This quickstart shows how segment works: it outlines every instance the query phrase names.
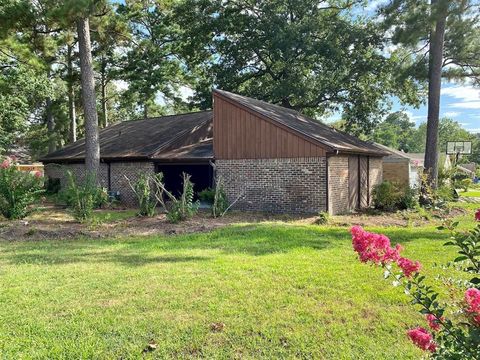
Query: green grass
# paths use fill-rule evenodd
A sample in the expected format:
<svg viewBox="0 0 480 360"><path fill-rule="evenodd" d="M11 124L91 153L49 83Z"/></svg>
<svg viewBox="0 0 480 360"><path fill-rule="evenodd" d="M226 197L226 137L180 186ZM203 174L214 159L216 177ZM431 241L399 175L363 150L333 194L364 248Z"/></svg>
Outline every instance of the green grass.
<svg viewBox="0 0 480 360"><path fill-rule="evenodd" d="M480 190L469 189L467 192L460 192L459 195L463 197L479 197L480 199Z"/></svg>
<svg viewBox="0 0 480 360"><path fill-rule="evenodd" d="M418 324L425 325L421 316L409 305L403 292L382 279L381 270L359 263L351 249L351 240L347 229L275 223L253 225L233 226L209 233L170 237L128 238L116 240L76 240L0 243L0 358L45 358L54 359L93 358L97 359L178 358L293 358L360 359L417 359L422 354L406 340L405 330ZM405 255L423 262L426 274L434 275L441 271L431 267L435 261L444 262L452 258L454 249L442 247L445 236L436 232L433 227L404 229L390 228L385 231L394 242L400 242L406 247ZM152 338L158 345L157 350L145 355L141 352ZM210 323L225 323L224 331L211 331Z"/></svg>

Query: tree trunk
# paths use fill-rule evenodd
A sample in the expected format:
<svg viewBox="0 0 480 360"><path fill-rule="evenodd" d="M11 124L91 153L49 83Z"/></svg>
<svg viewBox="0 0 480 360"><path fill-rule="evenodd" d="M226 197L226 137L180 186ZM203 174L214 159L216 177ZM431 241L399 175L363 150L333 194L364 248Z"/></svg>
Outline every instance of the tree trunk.
<svg viewBox="0 0 480 360"><path fill-rule="evenodd" d="M96 109L96 104L94 76L92 61L90 35L89 30L89 22L88 18L77 19L77 27L79 48L82 94L85 123L85 164L87 173L97 179L100 165L100 154L98 128L98 117Z"/></svg>
<svg viewBox="0 0 480 360"><path fill-rule="evenodd" d="M425 169L427 177L428 185L435 189L437 185L438 175L438 135L439 121L440 99L444 40L447 12L446 0L432 0L431 3L432 13L436 14L436 19L435 28L432 32L430 37L429 54L429 76L428 99L428 111L426 140L425 165Z"/></svg>
<svg viewBox="0 0 480 360"><path fill-rule="evenodd" d="M73 46L68 45L67 50L67 65L68 87L68 101L69 113L70 127L69 132L70 142L75 142L77 139L77 123L76 119L75 98L74 86L73 69L73 58L72 54L73 50Z"/></svg>
<svg viewBox="0 0 480 360"><path fill-rule="evenodd" d="M52 102L50 97L49 96L46 100L46 116L47 130L49 138L48 143L48 152L50 153L56 150L56 145L55 126L55 122L52 111Z"/></svg>
<svg viewBox="0 0 480 360"><path fill-rule="evenodd" d="M104 128L108 126L108 120L107 99L107 85L106 68L106 64L104 60L102 58L101 73L101 94L102 100L101 98L102 110L102 127Z"/></svg>

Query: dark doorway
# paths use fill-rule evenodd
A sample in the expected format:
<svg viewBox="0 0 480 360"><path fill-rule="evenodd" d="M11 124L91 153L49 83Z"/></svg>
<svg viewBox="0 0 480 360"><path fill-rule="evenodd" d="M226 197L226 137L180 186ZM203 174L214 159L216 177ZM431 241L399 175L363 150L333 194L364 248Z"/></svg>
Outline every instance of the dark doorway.
<svg viewBox="0 0 480 360"><path fill-rule="evenodd" d="M174 195L177 196L181 194L183 187L183 180L182 173L184 172L191 175L191 180L194 185L195 194L213 185L213 169L211 165L207 163L193 164L183 164L179 163L167 164L161 163L157 164L156 171L158 172L162 172L164 176L165 188Z"/></svg>

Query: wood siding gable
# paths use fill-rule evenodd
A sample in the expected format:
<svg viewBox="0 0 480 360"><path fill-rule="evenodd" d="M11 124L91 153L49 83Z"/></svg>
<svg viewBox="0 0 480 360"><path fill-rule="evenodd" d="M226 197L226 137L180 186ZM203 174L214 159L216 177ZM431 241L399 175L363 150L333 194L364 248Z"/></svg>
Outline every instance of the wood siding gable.
<svg viewBox="0 0 480 360"><path fill-rule="evenodd" d="M308 138L244 106L222 96L214 92L214 110L213 141L214 155L216 159L257 159L290 158L322 157L326 155L326 149Z"/></svg>

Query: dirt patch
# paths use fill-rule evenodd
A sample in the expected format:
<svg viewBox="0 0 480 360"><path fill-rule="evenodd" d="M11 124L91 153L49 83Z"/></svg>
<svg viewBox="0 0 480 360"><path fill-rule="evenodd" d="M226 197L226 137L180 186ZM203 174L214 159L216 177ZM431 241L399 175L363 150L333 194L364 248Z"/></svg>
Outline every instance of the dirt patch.
<svg viewBox="0 0 480 360"><path fill-rule="evenodd" d="M53 205L48 205L25 220L10 221L0 220L0 240L13 241L55 239L69 239L82 237L95 238L111 238L129 236L169 235L208 232L231 224L252 223L275 221L287 222L300 225L313 225L318 217L312 216L273 215L258 213L232 212L221 218L212 218L208 211L201 211L191 219L177 224L172 224L168 222L165 215L161 214L154 217L139 217L134 215L134 211L126 209L106 210L99 210L95 213L102 221L91 224L81 224L75 221L67 210ZM444 213L431 213L421 214L417 212L382 213L361 213L329 217L329 225L338 226L351 226L356 224L364 226L392 226L401 227L440 224ZM459 208L453 208L447 217L463 216L467 211Z"/></svg>
<svg viewBox="0 0 480 360"><path fill-rule="evenodd" d="M76 222L66 209L50 205L23 220L9 221L0 219L0 240L14 241L54 239L65 239L82 237L95 238L109 238L129 236L170 235L206 232L235 223L254 223L262 221L274 221L300 219L297 217L277 216L265 214L252 213L232 212L221 218L211 218L209 211L200 211L197 215L190 219L177 224L170 224L163 213L153 217L139 217L134 215L134 211L128 209L102 210L95 211L97 216L106 220L83 224Z"/></svg>

